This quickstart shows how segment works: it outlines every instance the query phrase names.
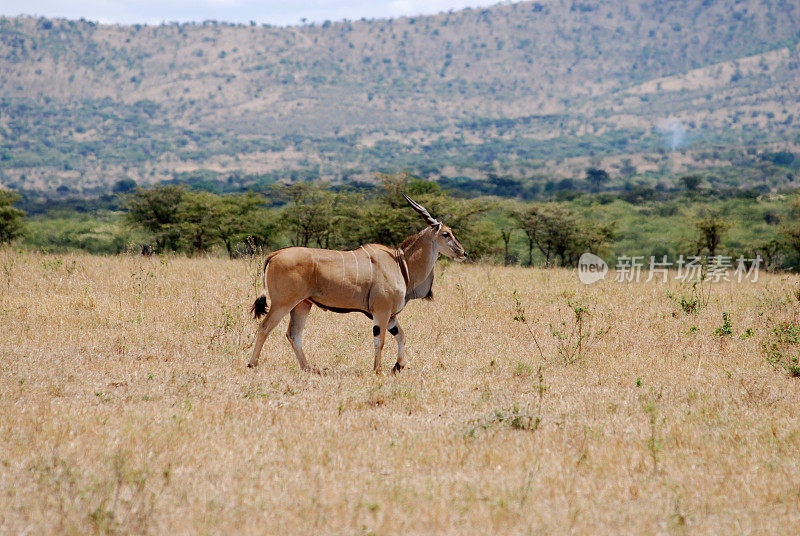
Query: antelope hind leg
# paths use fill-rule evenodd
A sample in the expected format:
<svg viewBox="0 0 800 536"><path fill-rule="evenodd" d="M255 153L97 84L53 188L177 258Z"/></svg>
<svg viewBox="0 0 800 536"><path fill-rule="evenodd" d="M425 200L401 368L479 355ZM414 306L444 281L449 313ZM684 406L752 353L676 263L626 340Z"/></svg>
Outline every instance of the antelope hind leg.
<svg viewBox="0 0 800 536"><path fill-rule="evenodd" d="M250 368L256 367L258 365L260 353L264 343L271 332L279 323L285 315L289 312L291 308L285 306L281 307L277 307L273 304L266 316L260 323L257 332L256 339L250 361L247 366Z"/></svg>
<svg viewBox="0 0 800 536"><path fill-rule="evenodd" d="M311 367L309 367L302 348L302 336L306 320L312 306L311 302L307 300L300 303L291 310L289 324L286 335L292 346L301 368L307 370L319 371Z"/></svg>

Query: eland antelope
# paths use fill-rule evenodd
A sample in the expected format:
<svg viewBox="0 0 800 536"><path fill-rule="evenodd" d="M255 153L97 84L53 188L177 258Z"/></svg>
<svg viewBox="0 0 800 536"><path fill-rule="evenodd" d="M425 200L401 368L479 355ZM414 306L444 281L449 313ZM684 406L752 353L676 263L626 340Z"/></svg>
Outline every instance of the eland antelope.
<svg viewBox="0 0 800 536"><path fill-rule="evenodd" d="M404 194L407 202L426 219L428 227L405 240L398 249L378 244L366 244L353 251L343 251L302 247L291 247L279 250L267 256L263 266L262 277L265 293L257 298L251 309L256 319L266 315L259 325L251 358L247 367L257 367L264 341L286 314L290 314L287 336L303 371L310 369L302 348L302 335L307 315L314 304L325 310L341 313L362 312L373 320L374 356L374 372L382 375L381 356L387 331L395 337L398 345L398 356L392 372L397 373L405 367L404 344L404 333L396 317L411 299L431 299L435 263L440 253L461 262L468 256L450 228L432 217L426 209Z"/></svg>

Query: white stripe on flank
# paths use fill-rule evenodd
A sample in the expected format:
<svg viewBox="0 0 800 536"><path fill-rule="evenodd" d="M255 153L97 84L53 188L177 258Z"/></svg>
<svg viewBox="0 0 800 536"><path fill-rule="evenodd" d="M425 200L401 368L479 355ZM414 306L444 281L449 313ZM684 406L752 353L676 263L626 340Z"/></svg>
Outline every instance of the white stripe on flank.
<svg viewBox="0 0 800 536"><path fill-rule="evenodd" d="M370 286L372 283L373 278L373 274L372 261L371 256L366 246L362 245L362 247L365 251L367 254L369 259L370 277Z"/></svg>
<svg viewBox="0 0 800 536"><path fill-rule="evenodd" d="M312 254L311 252L312 258L313 268L315 287L318 283L317 262L316 255L312 249Z"/></svg>
<svg viewBox="0 0 800 536"><path fill-rule="evenodd" d="M341 257L342 263L342 283L344 286L345 282L346 270L345 265L345 261L344 256L342 251L338 251Z"/></svg>
<svg viewBox="0 0 800 536"><path fill-rule="evenodd" d="M355 251L351 251L354 257L355 265L356 269L355 274L355 280L353 288L353 295L357 294L358 290L358 275L359 271L358 260Z"/></svg>

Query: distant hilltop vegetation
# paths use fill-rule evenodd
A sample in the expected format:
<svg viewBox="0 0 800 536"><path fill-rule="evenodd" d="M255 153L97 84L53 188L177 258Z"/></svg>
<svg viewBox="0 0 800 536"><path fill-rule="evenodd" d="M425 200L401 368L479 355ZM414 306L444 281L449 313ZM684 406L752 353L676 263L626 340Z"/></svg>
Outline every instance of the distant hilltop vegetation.
<svg viewBox="0 0 800 536"><path fill-rule="evenodd" d="M710 183L775 190L795 185L800 156L798 96L800 92L800 5L790 1L759 0L603 1L581 2L568 0L513 3L428 16L335 22L292 27L206 23L120 26L81 21L24 17L0 18L0 185L49 197L94 195L119 185L177 181L234 191L285 180L369 181L376 172L406 171L458 188L513 196L503 185L505 178L534 192L565 187L563 181L582 179L587 168L607 170L609 187L674 181L684 173L706 173ZM747 171L730 173L732 164Z"/></svg>

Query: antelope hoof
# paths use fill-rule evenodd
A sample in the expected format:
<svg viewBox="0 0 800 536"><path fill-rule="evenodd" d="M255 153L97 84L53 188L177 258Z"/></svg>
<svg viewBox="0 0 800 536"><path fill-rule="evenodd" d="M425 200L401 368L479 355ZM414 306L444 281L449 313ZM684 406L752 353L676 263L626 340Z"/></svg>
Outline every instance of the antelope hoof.
<svg viewBox="0 0 800 536"><path fill-rule="evenodd" d="M252 369L257 367L257 363L250 362L247 364L247 368L251 368Z"/></svg>
<svg viewBox="0 0 800 536"><path fill-rule="evenodd" d="M376 375L380 377L384 376L384 373L382 369L376 369L375 372Z"/></svg>
<svg viewBox="0 0 800 536"><path fill-rule="evenodd" d="M396 363L392 369L392 374L395 375L402 371L404 367L405 366L398 364L400 363Z"/></svg>

